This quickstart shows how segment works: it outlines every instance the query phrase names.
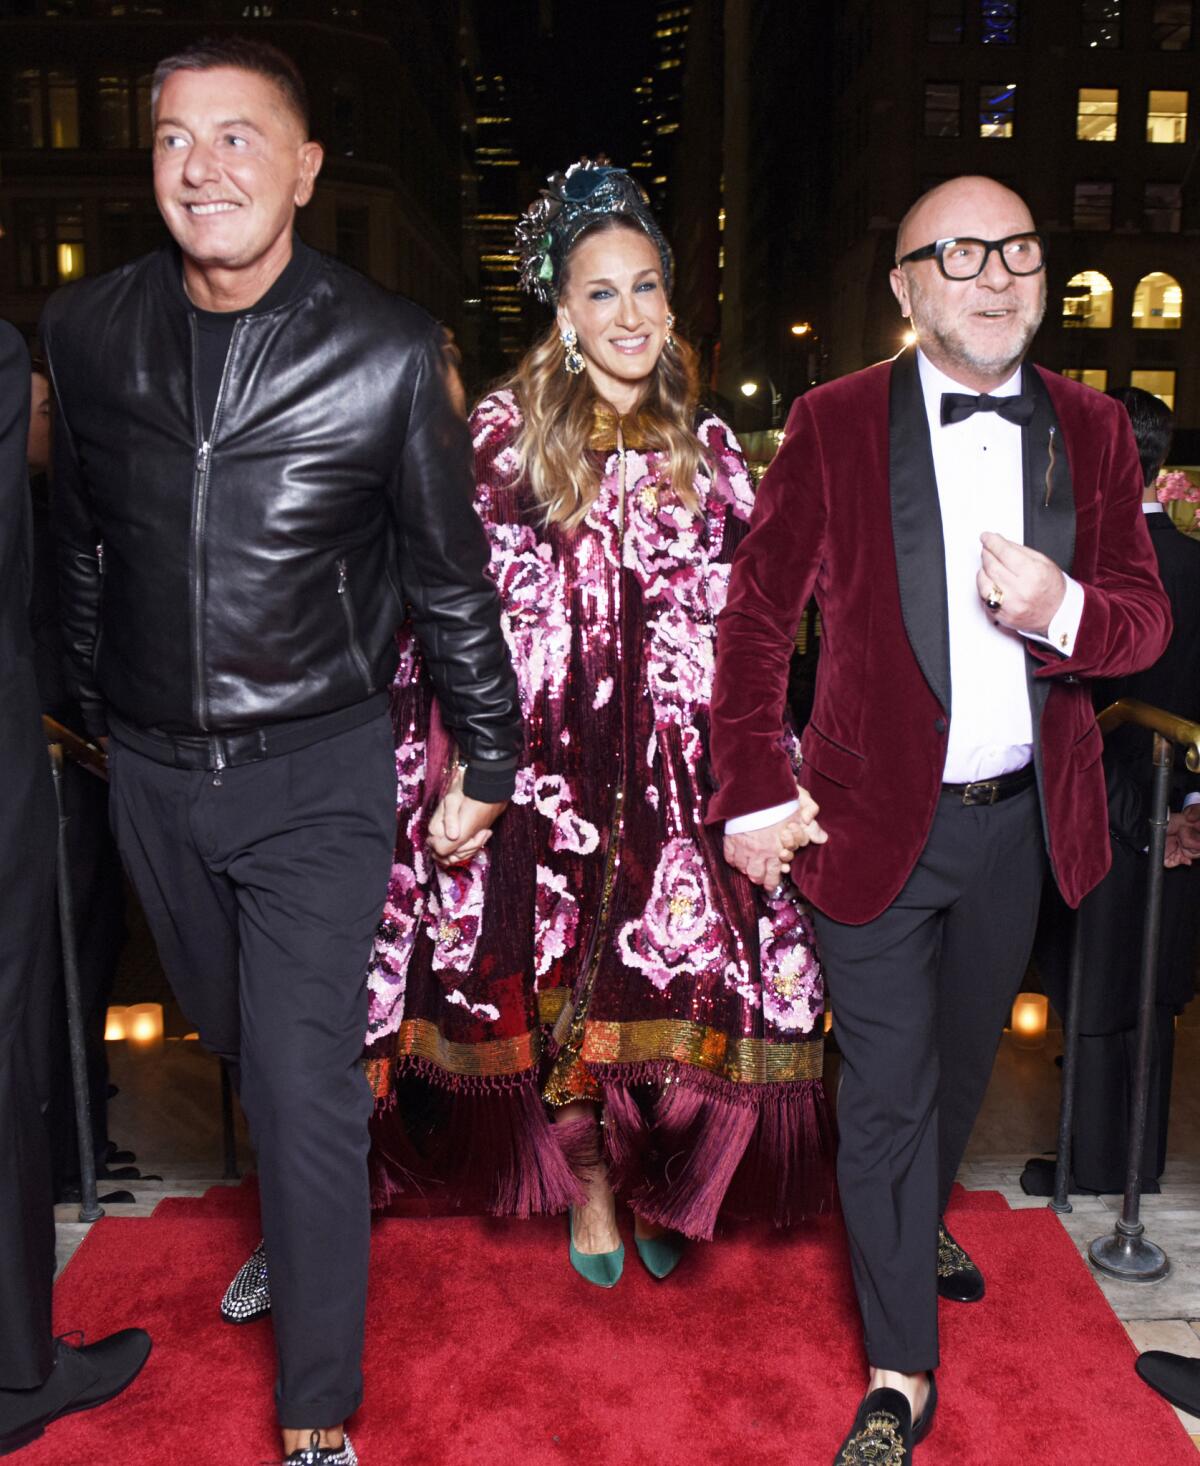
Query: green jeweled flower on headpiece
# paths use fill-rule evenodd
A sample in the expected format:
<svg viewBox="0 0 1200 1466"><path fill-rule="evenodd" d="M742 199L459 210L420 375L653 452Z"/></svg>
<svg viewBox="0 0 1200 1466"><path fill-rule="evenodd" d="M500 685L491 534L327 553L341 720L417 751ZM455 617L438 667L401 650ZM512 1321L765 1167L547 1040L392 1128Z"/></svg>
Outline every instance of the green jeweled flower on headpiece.
<svg viewBox="0 0 1200 1466"><path fill-rule="evenodd" d="M584 158L561 173L551 174L539 197L517 222L516 231L521 286L549 305L556 305L562 265L580 234L599 218L620 213L639 226L659 251L666 290L671 292L674 257L651 211L646 194L628 173L612 166L602 154L595 160Z"/></svg>

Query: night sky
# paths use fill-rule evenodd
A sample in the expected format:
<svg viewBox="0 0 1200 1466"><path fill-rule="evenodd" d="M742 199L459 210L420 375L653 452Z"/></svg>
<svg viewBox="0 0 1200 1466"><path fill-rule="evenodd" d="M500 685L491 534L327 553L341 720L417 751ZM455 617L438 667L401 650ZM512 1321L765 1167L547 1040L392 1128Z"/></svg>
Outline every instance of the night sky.
<svg viewBox="0 0 1200 1466"><path fill-rule="evenodd" d="M614 162L627 167L637 153L640 117L633 89L652 62L655 0L540 0L514 0L505 4L479 4L476 15L483 60L512 79L514 107L521 126L520 154L540 174L563 168L584 153L607 152Z"/></svg>

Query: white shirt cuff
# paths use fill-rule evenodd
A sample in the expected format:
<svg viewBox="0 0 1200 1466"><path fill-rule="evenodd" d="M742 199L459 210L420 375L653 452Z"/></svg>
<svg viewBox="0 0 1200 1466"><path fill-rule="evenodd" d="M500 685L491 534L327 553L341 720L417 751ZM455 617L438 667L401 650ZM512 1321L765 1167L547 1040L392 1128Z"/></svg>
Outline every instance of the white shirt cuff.
<svg viewBox="0 0 1200 1466"><path fill-rule="evenodd" d="M1183 801L1183 809L1185 810L1194 804L1200 803L1200 793L1194 792L1190 792L1185 797Z"/></svg>
<svg viewBox="0 0 1200 1466"><path fill-rule="evenodd" d="M799 801L794 799L787 802L762 810L731 818L725 822L724 833L730 835L749 832L767 827L784 819L798 810Z"/></svg>
<svg viewBox="0 0 1200 1466"><path fill-rule="evenodd" d="M1052 648L1066 659L1072 655L1084 607L1084 591L1081 584L1068 575L1064 574L1065 588L1063 599L1050 622L1046 635L1030 632L1021 633L1027 638Z"/></svg>

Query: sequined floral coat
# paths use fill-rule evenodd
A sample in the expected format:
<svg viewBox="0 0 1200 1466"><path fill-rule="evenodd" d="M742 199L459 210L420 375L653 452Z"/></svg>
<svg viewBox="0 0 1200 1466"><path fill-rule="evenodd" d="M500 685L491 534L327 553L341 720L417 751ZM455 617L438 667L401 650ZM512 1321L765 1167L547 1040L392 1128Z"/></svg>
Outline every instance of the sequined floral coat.
<svg viewBox="0 0 1200 1466"><path fill-rule="evenodd" d="M792 894L771 904L722 859L719 836L702 824L708 785L707 738L717 615L724 603L732 555L747 526L754 488L741 450L723 421L708 415L696 427L710 466L695 479L696 513L671 491L662 454L639 447L636 420L596 451L602 459L599 490L580 527L544 526L517 466L519 411L510 392L485 398L472 416L478 510L489 537L506 635L519 681L527 741L514 799L484 851L465 870L438 871L423 850L425 822L442 788L447 751L413 639L405 638L393 696L400 783L396 862L372 968L368 1069L379 1101L375 1123L375 1192L383 1199L439 1166L455 1171L453 1186L481 1182L487 1204L500 1213L558 1209L575 1192L541 1100L603 1099L609 1161L641 1214L697 1236L709 1236L721 1205L787 1222L825 1201L830 1128L821 1082L823 991L808 915ZM440 1115L421 1102L416 1138L405 1093L415 1074L444 1092Z"/></svg>

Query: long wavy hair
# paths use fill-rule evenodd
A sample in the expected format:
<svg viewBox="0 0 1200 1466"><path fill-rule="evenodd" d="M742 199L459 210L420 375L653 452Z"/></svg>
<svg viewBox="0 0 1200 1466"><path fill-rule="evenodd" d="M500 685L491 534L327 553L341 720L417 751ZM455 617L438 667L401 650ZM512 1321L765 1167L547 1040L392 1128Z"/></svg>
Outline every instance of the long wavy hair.
<svg viewBox="0 0 1200 1466"><path fill-rule="evenodd" d="M574 377L564 370L564 355L558 325L554 322L501 385L514 393L524 421L516 446L521 472L528 478L535 499L544 511L545 522L572 528L581 522L596 496L602 475L601 461L587 450L595 425L595 406L601 401L586 371ZM699 395L698 357L692 347L675 334L672 345L664 346L636 409L641 440L646 447L668 455L669 481L677 498L693 512L699 507L694 487L695 475L709 464L694 428ZM610 214L582 233L572 249L591 234L619 228L643 234L636 224ZM563 263L560 291L566 286L571 255Z"/></svg>

